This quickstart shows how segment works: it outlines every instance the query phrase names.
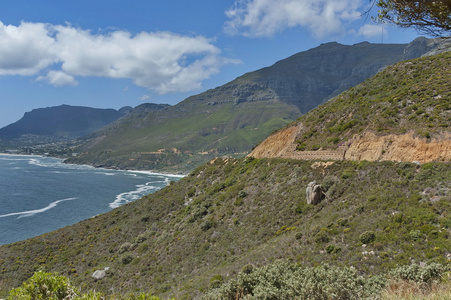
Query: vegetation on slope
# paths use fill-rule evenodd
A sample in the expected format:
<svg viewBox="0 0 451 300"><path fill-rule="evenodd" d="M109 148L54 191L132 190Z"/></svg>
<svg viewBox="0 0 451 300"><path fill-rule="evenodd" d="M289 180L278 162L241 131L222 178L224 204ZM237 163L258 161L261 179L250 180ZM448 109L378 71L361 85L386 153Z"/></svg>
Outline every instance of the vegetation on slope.
<svg viewBox="0 0 451 300"><path fill-rule="evenodd" d="M389 134L402 134L412 131L419 137L430 139L438 137L444 132L449 132L451 121L451 91L449 87L449 78L451 78L451 52L402 62L387 68L361 84L349 90L296 121L303 124L303 128L298 137L298 150L336 149L339 145L347 141L357 134L367 131L373 131L380 135Z"/></svg>
<svg viewBox="0 0 451 300"><path fill-rule="evenodd" d="M326 264L315 267L306 267L283 260L279 260L264 267L256 268L252 265L246 265L235 279L223 284L223 277L219 275L214 276L210 281L209 292L201 298L206 299L228 299L232 300L243 299L313 299L317 300L340 299L400 299L447 299L451 296L449 272L450 267L435 263L420 266L415 264L408 266L398 267L385 274L369 277L359 276L354 268L332 267ZM159 300L159 298L150 294L132 294L126 297L118 294L106 296L102 293L93 291L82 295L79 290L71 284L67 278L60 275L39 271L19 287L14 289L9 292L8 300L24 299L79 300L102 300L111 299L118 300L122 299L133 300Z"/></svg>
<svg viewBox="0 0 451 300"><path fill-rule="evenodd" d="M18 285L39 269L67 275L76 286L80 286L83 292L93 289L107 294L114 293L150 292L163 297L192 298L209 289L211 279L219 275L226 281L230 280L246 265L263 266L280 258L288 258L307 267L327 262L333 266L354 267L359 275L379 274L400 265L415 263L448 263L451 256L451 203L450 199L451 163L428 163L421 166L409 163L382 162L378 163L342 161L327 166L312 162L277 159L248 159L218 159L197 169L188 176L158 192L99 216L39 237L0 247L0 284L2 292ZM321 182L326 189L327 199L316 206L305 204L305 188L310 181ZM90 277L95 270L104 270L107 266L106 277L97 281Z"/></svg>
<svg viewBox="0 0 451 300"><path fill-rule="evenodd" d="M430 295L432 290L438 287L443 297L451 294L444 290L449 282L447 275L448 268L436 263L422 266L414 265L399 267L392 270L388 273L371 277L361 277L354 268L342 267L332 267L326 264L315 267L307 267L281 260L256 269L251 265L246 265L236 278L224 284L218 284L219 279L211 282L211 291L204 296L203 300L224 299L313 299L317 300L342 299L350 300L355 299L380 299L381 296L386 298L396 294L398 290L394 285L403 285L417 287L416 294L417 300L423 295Z"/></svg>
<svg viewBox="0 0 451 300"><path fill-rule="evenodd" d="M92 291L88 293L81 294L79 290L71 284L67 277L55 274L38 271L31 278L26 281L19 287L14 289L9 292L8 300L33 300L37 299L60 300L107 300L105 299L118 300L124 299L131 300L159 300L161 299L150 294L146 294L142 293L137 295L132 295L126 298L125 298L120 295L114 295L110 298L105 296L104 293Z"/></svg>
<svg viewBox="0 0 451 300"><path fill-rule="evenodd" d="M301 114L298 110L280 101L260 101L235 104L231 102L208 105L193 98L187 100L175 107L170 108L161 112L152 112L142 115L130 114L126 117L97 133L95 138L76 151L80 153L79 157L67 159L72 163L85 163L97 166L130 169L163 170L173 172L193 170L197 166L210 160L217 156L226 155L242 156L247 153L252 145L265 138L267 134L296 119Z"/></svg>
<svg viewBox="0 0 451 300"><path fill-rule="evenodd" d="M398 44L372 44L365 42L349 46L336 43L328 43L294 55L276 63L272 66L248 73L222 86L188 98L174 106L159 112L143 114L133 114L98 132L95 137L83 146L75 150L80 156L70 158L69 162L124 169L147 169L172 172L180 171L187 172L217 156L226 155L240 157L248 153L252 147L265 138L268 134L294 120L332 97L374 75L383 67L405 59L417 57L436 47L441 41L418 38L408 45Z"/></svg>

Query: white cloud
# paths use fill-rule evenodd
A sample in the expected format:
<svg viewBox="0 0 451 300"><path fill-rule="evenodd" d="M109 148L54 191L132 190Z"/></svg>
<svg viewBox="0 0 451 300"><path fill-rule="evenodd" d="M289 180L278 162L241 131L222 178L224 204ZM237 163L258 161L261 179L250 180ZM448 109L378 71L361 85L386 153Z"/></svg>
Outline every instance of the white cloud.
<svg viewBox="0 0 451 300"><path fill-rule="evenodd" d="M36 80L42 81L46 81L50 84L58 87L60 86L64 86L68 85L73 86L77 86L78 84L74 77L63 72L59 71L53 71L53 70L48 72L47 76L39 76Z"/></svg>
<svg viewBox="0 0 451 300"><path fill-rule="evenodd" d="M361 0L237 0L232 8L227 11L226 15L229 19L224 28L227 33L234 35L239 34L250 37L272 36L276 33L286 29L299 26L309 28L315 36L320 37L339 32L344 31L344 24L356 20L362 15L358 10Z"/></svg>
<svg viewBox="0 0 451 300"><path fill-rule="evenodd" d="M140 98L139 96L139 100L143 101L147 101L150 100L150 96L146 94L144 96L143 94Z"/></svg>
<svg viewBox="0 0 451 300"><path fill-rule="evenodd" d="M367 24L366 24L360 28L358 32L358 35L362 35L366 38L370 38L375 37L383 35L382 34L386 35L387 33L383 26Z"/></svg>
<svg viewBox="0 0 451 300"><path fill-rule="evenodd" d="M28 23L22 22L19 26L5 25L0 21L0 75L33 75L52 64L57 60L56 53L54 52L55 40L49 35L50 31L48 25L40 23Z"/></svg>
<svg viewBox="0 0 451 300"><path fill-rule="evenodd" d="M89 31L67 25L63 26L38 23L22 23L18 26L6 26L0 23L0 75L34 75L48 71L46 75L39 76L38 80L44 80L56 86L77 85L76 76L95 76L111 78L129 78L137 85L162 93L194 90L200 86L202 81L218 71L220 66L229 62L220 56L220 50L212 44L210 39L200 36L184 36L167 32L144 32L134 35L124 31L117 31L107 34L94 34Z"/></svg>

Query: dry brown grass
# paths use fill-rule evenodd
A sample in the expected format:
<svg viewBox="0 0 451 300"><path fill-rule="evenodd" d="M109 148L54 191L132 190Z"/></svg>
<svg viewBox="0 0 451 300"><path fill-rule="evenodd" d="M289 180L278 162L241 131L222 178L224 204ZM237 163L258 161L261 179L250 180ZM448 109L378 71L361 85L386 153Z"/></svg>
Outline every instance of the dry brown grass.
<svg viewBox="0 0 451 300"><path fill-rule="evenodd" d="M399 280L397 281L391 281L389 285L381 294L381 300L386 300L447 300L451 299L451 281L447 281L446 283L438 284L433 284L429 286L422 284L412 282L403 280Z"/></svg>

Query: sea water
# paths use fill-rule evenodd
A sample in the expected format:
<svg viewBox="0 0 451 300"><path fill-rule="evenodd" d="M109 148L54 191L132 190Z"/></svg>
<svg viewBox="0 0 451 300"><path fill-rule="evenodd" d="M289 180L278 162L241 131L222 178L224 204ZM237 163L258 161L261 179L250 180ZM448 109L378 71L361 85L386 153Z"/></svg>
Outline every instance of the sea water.
<svg viewBox="0 0 451 300"><path fill-rule="evenodd" d="M92 166L64 164L61 159L35 156L0 155L0 245L26 239L64 227L103 213L163 188L171 181L176 181L183 176L158 174L142 171L122 171L92 168Z"/></svg>

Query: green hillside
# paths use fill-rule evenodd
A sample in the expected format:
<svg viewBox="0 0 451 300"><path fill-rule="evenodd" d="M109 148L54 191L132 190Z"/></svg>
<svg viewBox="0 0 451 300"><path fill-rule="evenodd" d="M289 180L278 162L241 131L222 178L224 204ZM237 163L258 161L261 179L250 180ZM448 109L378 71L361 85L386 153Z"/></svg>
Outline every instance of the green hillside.
<svg viewBox="0 0 451 300"><path fill-rule="evenodd" d="M313 266L323 262L339 266L353 266L361 275L378 274L399 265L422 262L449 262L451 219L451 163L431 163L420 166L409 163L337 162L327 167L315 167L314 162L273 159L217 159L213 163L202 166L185 178L156 193L102 215L36 238L0 247L0 284L2 291L18 285L39 269L56 272L70 277L73 283L85 290L93 289L107 293L120 292L150 291L160 296L185 296L189 299L208 288L210 280L216 275L220 275L226 280L232 278L247 264L262 266L280 258L289 258L306 266ZM316 206L306 204L305 189L310 181L321 183L327 188L327 199ZM95 270L102 270L109 267L105 279L96 281L90 277Z"/></svg>
<svg viewBox="0 0 451 300"><path fill-rule="evenodd" d="M451 69L451 52L420 58L399 63L389 67L361 84L341 94L326 104L319 107L311 113L298 119L297 123L302 123L303 128L298 137L298 150L335 149L339 144L347 141L355 135L367 131L373 131L379 135L390 134L403 134L407 132L414 132L417 136L428 139L441 138L444 132L450 132L451 120L451 91L450 87Z"/></svg>
<svg viewBox="0 0 451 300"><path fill-rule="evenodd" d="M183 105L190 106L186 111L182 105L165 114L157 113L149 113L144 117L132 115L121 121L120 125L108 127L97 135L101 137L92 138L92 142L76 151L82 153L79 158L68 159L68 162L87 163L96 166L114 167L121 169L132 169L137 168L151 170L161 169L173 172L184 171L193 169L200 164L217 156L226 155L242 155L248 152L250 146L265 138L267 134L289 123L300 115L299 111L282 102L276 101L261 101L253 103L243 103L237 106L232 103L228 103L211 106L189 103Z"/></svg>
<svg viewBox="0 0 451 300"><path fill-rule="evenodd" d="M84 145L74 150L79 156L70 158L67 162L122 169L142 169L172 172L187 172L217 156L226 156L240 157L250 152L253 147L275 130L287 124L341 92L360 83L385 67L399 61L420 56L437 45L438 41L419 37L410 44L373 44L366 42L353 45L343 45L336 43L328 43L306 51L298 53L269 67L245 74L230 82L218 87L188 98L176 105L157 112L133 111L124 118L90 136Z"/></svg>

